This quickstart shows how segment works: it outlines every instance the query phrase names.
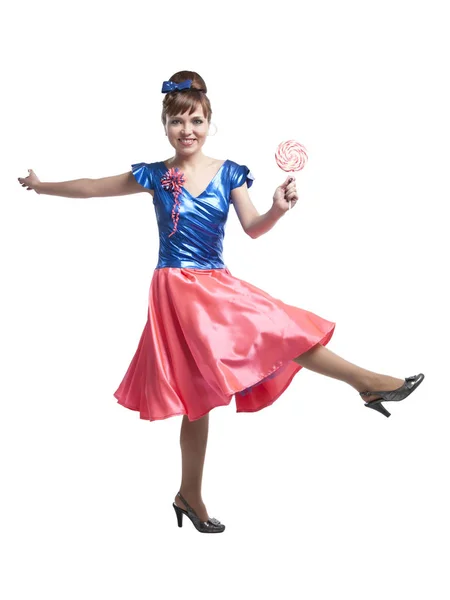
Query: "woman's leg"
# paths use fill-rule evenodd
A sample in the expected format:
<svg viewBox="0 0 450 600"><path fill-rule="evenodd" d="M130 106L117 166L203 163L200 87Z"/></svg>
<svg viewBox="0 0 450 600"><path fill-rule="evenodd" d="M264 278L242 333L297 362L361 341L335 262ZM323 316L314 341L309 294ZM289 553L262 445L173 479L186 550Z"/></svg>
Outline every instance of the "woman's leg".
<svg viewBox="0 0 450 600"><path fill-rule="evenodd" d="M303 367L316 372L345 382L355 388L358 392L375 390L380 391L394 390L402 386L405 379L400 379L377 373L359 367L347 361L320 344L316 344L313 348L294 359L292 359ZM379 395L366 396L364 402L369 401L380 397Z"/></svg>
<svg viewBox="0 0 450 600"><path fill-rule="evenodd" d="M185 414L183 417L180 435L180 443L182 454L182 479L180 489L181 494L196 513L202 521L207 521L209 517L205 506L202 499L201 488L204 462L207 444L209 421L209 412L201 418L191 422ZM179 497L175 496L175 502L180 508L187 509Z"/></svg>

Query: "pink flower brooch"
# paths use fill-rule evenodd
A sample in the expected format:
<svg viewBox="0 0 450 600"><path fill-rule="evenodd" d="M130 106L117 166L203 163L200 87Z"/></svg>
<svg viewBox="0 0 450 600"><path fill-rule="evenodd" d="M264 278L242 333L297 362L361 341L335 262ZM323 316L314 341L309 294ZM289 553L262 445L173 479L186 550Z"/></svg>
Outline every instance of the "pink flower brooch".
<svg viewBox="0 0 450 600"><path fill-rule="evenodd" d="M164 190L173 192L174 196L174 203L172 211L172 219L174 223L174 230L170 233L168 237L172 236L176 232L179 218L179 208L182 204L177 200L182 191L181 187L185 182L185 175L179 171L178 168L170 168L161 179L161 183ZM175 211L178 206L178 212Z"/></svg>

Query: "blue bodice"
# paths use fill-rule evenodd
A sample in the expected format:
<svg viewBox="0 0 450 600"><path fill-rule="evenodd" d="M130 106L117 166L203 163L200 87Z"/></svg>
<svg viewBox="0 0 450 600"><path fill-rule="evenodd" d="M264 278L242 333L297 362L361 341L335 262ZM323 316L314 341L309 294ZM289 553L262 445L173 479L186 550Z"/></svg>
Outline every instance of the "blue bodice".
<svg viewBox="0 0 450 600"><path fill-rule="evenodd" d="M240 165L230 160L225 160L205 190L199 196L193 197L182 185L178 196L163 187L161 180L168 171L163 162L132 164L132 172L137 182L144 187L154 191L153 200L159 232L159 258L156 268L170 267L206 269L215 269L226 268L222 256L224 235L231 199L231 190L240 186L247 182L248 188L252 185L254 178L246 165Z"/></svg>

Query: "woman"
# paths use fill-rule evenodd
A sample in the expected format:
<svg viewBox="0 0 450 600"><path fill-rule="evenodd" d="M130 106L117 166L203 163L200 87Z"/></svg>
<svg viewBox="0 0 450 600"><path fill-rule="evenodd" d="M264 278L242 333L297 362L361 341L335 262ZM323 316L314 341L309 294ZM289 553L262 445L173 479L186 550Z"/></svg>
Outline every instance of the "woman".
<svg viewBox="0 0 450 600"><path fill-rule="evenodd" d="M209 516L202 498L201 487L210 412L215 407L228 405L235 395L237 412L254 412L270 405L282 394L302 367L345 382L358 391L368 407L390 416L380 401L399 401L407 397L423 380L423 374L402 379L376 373L356 366L325 348L334 333L335 323L298 307L288 305L249 283L233 276L223 262L222 253L225 226L231 203L246 234L256 238L268 231L298 199L295 180L289 176L274 192L272 208L260 216L247 193L254 179L247 166L206 156L202 151L208 135L212 112L205 81L195 72L181 70L164 83L162 121L166 135L176 154L164 161L133 163L131 171L116 176L93 180L85 179L59 183L41 183L33 172L18 182L37 193L71 197L109 197L146 191L152 195L159 231L159 256L150 287L147 321L136 352L122 381L114 395L122 406L138 411L141 419L156 420L183 414L180 440L182 452L182 482L173 504L181 528L183 515L187 515L199 531L208 533L223 532L226 526Z"/></svg>

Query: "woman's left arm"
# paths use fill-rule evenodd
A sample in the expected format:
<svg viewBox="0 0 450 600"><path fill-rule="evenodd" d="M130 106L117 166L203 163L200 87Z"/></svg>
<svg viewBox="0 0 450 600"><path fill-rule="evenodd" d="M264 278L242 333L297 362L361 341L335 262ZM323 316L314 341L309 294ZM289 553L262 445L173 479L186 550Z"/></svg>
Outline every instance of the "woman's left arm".
<svg viewBox="0 0 450 600"><path fill-rule="evenodd" d="M260 215L250 199L248 192L247 184L245 182L241 187L231 190L231 198L239 219L244 230L249 236L255 239L270 230L289 208L289 199L294 207L298 199L295 179L290 175L284 183L277 187L274 194L272 207L265 214Z"/></svg>

